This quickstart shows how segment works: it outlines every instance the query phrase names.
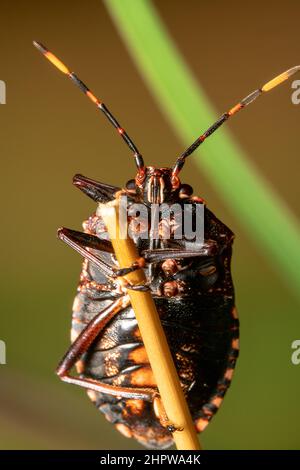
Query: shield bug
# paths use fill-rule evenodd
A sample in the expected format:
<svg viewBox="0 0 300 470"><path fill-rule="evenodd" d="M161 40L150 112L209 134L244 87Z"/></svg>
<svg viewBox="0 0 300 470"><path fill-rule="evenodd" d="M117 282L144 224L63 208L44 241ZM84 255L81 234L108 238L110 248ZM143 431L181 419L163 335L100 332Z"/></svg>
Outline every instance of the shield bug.
<svg viewBox="0 0 300 470"><path fill-rule="evenodd" d="M190 185L180 183L179 174L187 157L228 119L263 94L281 83L300 70L300 66L293 67L250 94L225 113L178 158L172 168L156 168L144 165L143 158L134 143L109 110L87 87L83 82L43 45L33 42L39 51L78 86L112 124L132 152L137 169L135 178L127 182L124 188L102 183L77 174L73 181L76 186L97 203L105 203L124 196L128 199L128 219L135 220L130 211L136 202L149 211L154 204L177 205L182 213L188 204L194 214L198 206L204 206L204 242L190 241L183 235L180 240L176 239L174 218L166 225L164 219L159 219L159 232L168 232L168 237L142 237L140 229L132 234L141 257L131 266L121 270L116 261L101 215L98 210L83 223L84 233L64 228L58 231L59 237L83 256L84 260L77 294L73 308L71 346L57 368L57 373L63 381L83 387L96 406L121 433L128 437L133 437L145 446L153 448L165 448L173 444L172 433L175 429L165 415L134 314L127 295L128 289L150 290L156 304L197 431L202 432L220 406L231 381L238 354L239 328L230 266L234 233L210 211L202 199L194 196ZM130 285L123 276L135 269L145 269L147 281L146 285ZM76 364L78 376L71 375L71 369ZM147 233L150 229L147 221L143 230Z"/></svg>

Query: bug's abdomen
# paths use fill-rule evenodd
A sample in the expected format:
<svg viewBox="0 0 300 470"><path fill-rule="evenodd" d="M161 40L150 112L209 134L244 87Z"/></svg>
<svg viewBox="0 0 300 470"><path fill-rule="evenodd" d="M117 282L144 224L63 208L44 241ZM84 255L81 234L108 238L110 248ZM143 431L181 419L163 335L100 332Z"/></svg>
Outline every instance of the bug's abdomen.
<svg viewBox="0 0 300 470"><path fill-rule="evenodd" d="M87 353L77 365L78 372L84 376L117 386L130 387L147 387L156 388L156 384L140 334L136 319L132 309L128 308L109 323ZM136 399L126 399L88 390L89 397L103 414L109 422L113 423L120 432L127 437L133 437L146 446L160 448L169 447L173 441L169 432L161 426L154 412L152 403ZM72 342L76 338L91 318L106 305L107 301L90 301L85 294L79 293L75 299L72 326Z"/></svg>
<svg viewBox="0 0 300 470"><path fill-rule="evenodd" d="M198 430L203 430L219 407L230 383L235 362L238 345L238 325L234 313L232 299L218 302L214 296L209 296L200 300L186 298L182 301L155 299L177 369L182 387L187 397L190 409ZM117 386L130 387L156 387L156 385L141 338L133 310L129 307L110 322L78 365L78 372L88 377ZM172 438L169 432L161 426L154 412L152 403L134 399L124 399L90 391L89 396L101 412L105 414L106 419L116 425L116 428L126 436L135 438L145 446L157 448L163 448L172 445ZM73 326L73 341L88 321L111 300L94 301L88 298L85 294L79 293L74 303Z"/></svg>

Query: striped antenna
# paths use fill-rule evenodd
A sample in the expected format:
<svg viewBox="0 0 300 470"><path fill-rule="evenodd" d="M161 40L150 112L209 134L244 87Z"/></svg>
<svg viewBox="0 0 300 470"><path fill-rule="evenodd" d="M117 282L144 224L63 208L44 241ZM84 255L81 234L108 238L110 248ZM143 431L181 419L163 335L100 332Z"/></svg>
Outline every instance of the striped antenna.
<svg viewBox="0 0 300 470"><path fill-rule="evenodd" d="M144 162L142 156L133 142L126 132L121 126L105 105L105 104L98 99L81 80L77 77L75 73L70 71L63 62L62 62L44 46L40 42L33 41L33 45L56 67L63 73L69 77L78 87L96 106L99 109L103 112L106 117L115 128L119 134L133 153L134 154L135 162L139 172L144 173Z"/></svg>
<svg viewBox="0 0 300 470"><path fill-rule="evenodd" d="M193 153L204 141L208 137L213 133L226 121L232 116L239 111L247 106L259 97L262 93L267 92L285 81L297 72L300 71L300 66L298 65L282 73L271 80L261 87L251 93L244 98L227 112L225 113L210 127L188 147L186 151L177 159L175 164L173 168L173 176L177 176L181 170L185 162L186 157Z"/></svg>

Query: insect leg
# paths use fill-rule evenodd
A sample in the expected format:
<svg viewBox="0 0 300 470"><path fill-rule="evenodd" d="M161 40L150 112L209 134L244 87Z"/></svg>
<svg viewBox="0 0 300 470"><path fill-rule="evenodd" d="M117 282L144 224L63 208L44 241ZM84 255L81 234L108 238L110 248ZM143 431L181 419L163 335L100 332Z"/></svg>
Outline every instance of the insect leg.
<svg viewBox="0 0 300 470"><path fill-rule="evenodd" d="M147 262L159 262L168 259L186 258L201 257L213 256L217 254L218 250L215 242L206 242L200 249L196 250L189 250L174 248L157 249L149 250L143 250L142 254Z"/></svg>
<svg viewBox="0 0 300 470"><path fill-rule="evenodd" d="M104 251L110 250L109 243L105 240L101 240L94 236L85 234L67 229L68 228L62 228L58 230L58 238L63 241L74 249L85 258L95 264L105 276L112 277L116 277L116 276L112 267L89 251L83 245L87 242L86 246ZM96 244L98 247L102 248L96 248Z"/></svg>
<svg viewBox="0 0 300 470"><path fill-rule="evenodd" d="M114 271L117 276L123 276L141 268L145 267L145 260L143 257L139 257L135 262L134 261L130 267L126 268L117 269Z"/></svg>
<svg viewBox="0 0 300 470"><path fill-rule="evenodd" d="M128 288L126 289L137 291L145 292L151 290L151 289L149 285L145 283L146 284L129 285L125 286Z"/></svg>
<svg viewBox="0 0 300 470"><path fill-rule="evenodd" d="M121 277L126 274L142 267L142 262L143 258L138 259L131 267L117 270L96 256L85 248L85 246L91 248L101 251L112 252L112 247L110 242L106 240L101 240L95 236L72 230L65 228L58 229L58 237L63 241L74 249L84 257L96 265L105 276L113 278ZM146 291L150 289L148 285L133 285L125 282L123 286L128 289L140 291Z"/></svg>
<svg viewBox="0 0 300 470"><path fill-rule="evenodd" d="M148 401L152 401L155 393L157 393L155 389L149 388L120 387L108 384L92 379L70 376L69 372L82 355L87 351L95 339L107 324L115 315L128 306L130 302L128 296L123 296L95 316L76 339L67 352L58 366L56 372L59 377L64 381L73 384L95 391L125 398L140 399Z"/></svg>
<svg viewBox="0 0 300 470"><path fill-rule="evenodd" d="M96 202L105 203L110 201L114 199L117 192L121 190L121 188L99 182L79 174L76 174L73 178L73 184L77 187L88 196Z"/></svg>
<svg viewBox="0 0 300 470"><path fill-rule="evenodd" d="M218 251L215 242L206 242L200 249L196 250L189 250L173 248L159 249L151 249L142 251L143 256L134 262L129 268L125 268L114 270L114 273L118 276L123 276L138 269L143 268L146 264L151 263L159 262L163 261L167 259L189 258L200 257L207 257L216 255ZM149 286L145 285L140 285L132 286L129 284L125 286L129 289L142 291L149 290Z"/></svg>
<svg viewBox="0 0 300 470"><path fill-rule="evenodd" d="M160 396L158 394L154 396L153 402L153 406L154 412L156 416L159 420L161 425L167 429L172 433L176 431L182 431L182 428L177 428L168 418Z"/></svg>
<svg viewBox="0 0 300 470"><path fill-rule="evenodd" d="M113 253L113 248L111 242L105 239L101 239L97 236L82 232L73 230L68 228L59 229L58 236L64 241L65 241L63 237L68 237L68 239L80 245L100 251L108 252L109 253Z"/></svg>
<svg viewBox="0 0 300 470"><path fill-rule="evenodd" d="M132 267L115 270L115 274L118 276L123 276L135 270L145 267L146 264L151 263L159 262L168 259L186 258L201 257L213 256L217 254L217 246L215 242L206 242L200 249L196 250L188 250L175 248L157 249L149 249L142 252L143 257L140 258L133 263L131 266Z"/></svg>

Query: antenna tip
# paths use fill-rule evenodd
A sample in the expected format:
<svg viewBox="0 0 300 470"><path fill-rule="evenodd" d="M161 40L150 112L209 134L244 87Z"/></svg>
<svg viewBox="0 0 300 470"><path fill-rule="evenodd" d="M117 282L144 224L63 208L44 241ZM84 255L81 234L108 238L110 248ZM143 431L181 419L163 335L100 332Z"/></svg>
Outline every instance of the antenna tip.
<svg viewBox="0 0 300 470"><path fill-rule="evenodd" d="M37 41L33 41L33 45L47 58L50 62L62 72L65 74L70 74L70 72L68 68L53 54L43 45Z"/></svg>
<svg viewBox="0 0 300 470"><path fill-rule="evenodd" d="M48 51L48 49L40 43L34 40L33 43L33 44L42 54L46 54Z"/></svg>
<svg viewBox="0 0 300 470"><path fill-rule="evenodd" d="M285 81L293 75L300 70L300 66L298 65L296 66L295 66L282 73L270 81L265 84L262 88L262 91L268 91Z"/></svg>

